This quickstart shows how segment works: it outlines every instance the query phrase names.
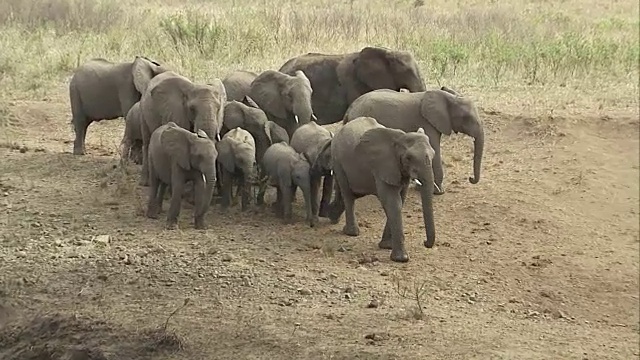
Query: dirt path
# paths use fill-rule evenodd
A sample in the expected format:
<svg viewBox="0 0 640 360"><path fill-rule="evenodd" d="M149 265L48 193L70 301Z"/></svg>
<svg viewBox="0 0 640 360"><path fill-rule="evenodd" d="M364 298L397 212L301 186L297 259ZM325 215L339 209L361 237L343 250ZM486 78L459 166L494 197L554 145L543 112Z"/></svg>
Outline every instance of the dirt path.
<svg viewBox="0 0 640 360"><path fill-rule="evenodd" d="M69 155L71 135L64 103L15 103L12 110L32 126L12 138L19 146L0 148L0 359L57 359L62 350L81 345L94 350L73 359L100 359L99 350L109 359L271 359L394 359L626 359L639 356L638 291L639 238L638 119L633 117L601 118L529 119L507 114L485 114L487 145L481 182L474 186L465 181L471 170L470 140L462 137L449 138L444 145L446 194L436 198L437 246L428 251L421 245L424 234L419 197L411 190L404 212L410 263L391 263L388 252L376 248L385 217L374 196L356 202L362 234L356 238L341 235L344 217L337 226L324 221L314 230L300 223L284 227L266 211L220 213L217 207L207 215L211 228L205 232L191 229L191 208L182 210L179 231L163 231L162 220L153 221L140 216L147 196L136 184L139 170L132 165L129 176L116 167L115 150L123 129L121 121L91 125L87 157ZM187 299L189 303L170 319L166 333L150 333ZM416 285L424 288L421 313L414 298ZM93 238L99 235L110 235L107 245ZM36 317L44 313L58 313L49 318ZM302 221L301 203L295 210Z"/></svg>

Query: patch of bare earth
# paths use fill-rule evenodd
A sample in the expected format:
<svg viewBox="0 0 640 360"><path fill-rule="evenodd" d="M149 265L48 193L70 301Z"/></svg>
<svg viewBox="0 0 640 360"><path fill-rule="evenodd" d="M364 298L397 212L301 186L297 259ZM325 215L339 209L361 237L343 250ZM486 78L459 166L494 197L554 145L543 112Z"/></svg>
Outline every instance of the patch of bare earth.
<svg viewBox="0 0 640 360"><path fill-rule="evenodd" d="M236 207L223 214L217 206L208 213L209 231L193 230L191 208L185 203L177 231L163 231L163 221L143 218L147 190L137 186L139 167L132 165L126 173L117 167L117 146L123 130L122 119L90 125L87 156L73 157L66 102L14 103L12 110L33 125L17 129L17 134L0 153L0 359L230 359L326 359L474 359L626 359L639 356L638 263L638 120L634 117L603 117L529 118L507 113L485 112L487 143L482 181L474 186L465 181L471 170L471 141L463 137L447 138L443 148L446 165L446 194L435 199L437 239L434 249L423 248L424 231L419 198L412 190L404 208L409 264L392 263L386 250L376 249L385 217L375 197L362 198L356 205L362 234L356 238L340 234L345 219L333 226L325 219L313 230L302 222L301 195L297 200L298 224L282 225L269 211L257 208L242 214ZM149 332L164 326L165 333Z"/></svg>

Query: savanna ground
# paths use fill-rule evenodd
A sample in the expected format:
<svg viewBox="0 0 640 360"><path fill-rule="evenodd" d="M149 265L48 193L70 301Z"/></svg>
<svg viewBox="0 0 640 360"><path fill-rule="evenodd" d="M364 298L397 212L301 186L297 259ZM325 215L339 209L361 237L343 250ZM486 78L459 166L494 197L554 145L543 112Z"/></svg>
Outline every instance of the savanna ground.
<svg viewBox="0 0 640 360"><path fill-rule="evenodd" d="M594 0L538 1L328 1L192 1L5 0L0 3L0 255L0 359L472 359L629 359L639 355L638 18L638 2ZM66 84L74 67L94 56L122 62L140 53L167 64L198 82L221 76L236 68L258 71L278 67L289 58L305 52L351 52L370 44L413 51L429 87L448 85L475 99L484 122L487 141L481 182L474 186L465 181L471 170L471 140L458 135L445 139L446 194L435 199L437 239L434 249L425 249L419 198L412 190L404 209L410 263L391 263L388 251L376 249L385 216L374 196L356 202L361 231L359 238L340 234L344 221L331 226L325 218L314 230L303 224L300 195L297 204L298 223L285 227L266 210L220 212L217 207L208 212L209 231L194 231L190 207L185 204L177 231L163 231L163 221L142 217L147 192L136 185L140 168L133 165L125 171L116 166L123 123L122 119L90 125L86 157L71 156L73 136Z"/></svg>

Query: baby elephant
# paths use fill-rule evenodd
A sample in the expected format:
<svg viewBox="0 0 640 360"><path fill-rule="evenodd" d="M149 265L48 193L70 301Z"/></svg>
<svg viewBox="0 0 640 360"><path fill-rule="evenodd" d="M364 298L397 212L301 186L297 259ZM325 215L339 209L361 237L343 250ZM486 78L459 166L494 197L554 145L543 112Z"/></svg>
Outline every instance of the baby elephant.
<svg viewBox="0 0 640 360"><path fill-rule="evenodd" d="M311 162L302 154L297 152L289 145L284 142L279 142L268 147L261 161L261 166L268 179L268 184L277 188L277 199L274 205L276 216L284 218L285 223L292 223L292 211L293 195L299 186L303 193L306 211L306 219L313 228L317 222L317 216L313 214L311 203L311 188L309 171Z"/></svg>
<svg viewBox="0 0 640 360"><path fill-rule="evenodd" d="M171 194L170 207L167 214L166 229L173 229L177 228L177 218L179 214L182 200L185 182L193 181L195 196L194 222L196 229L205 229L204 216L209 207L216 181L216 161L218 154L215 144L203 130L193 133L179 126L173 122L169 122L159 127L151 134L148 151L150 187L147 214L148 218L157 218L162 206L163 196L167 186L171 185Z"/></svg>
<svg viewBox="0 0 640 360"><path fill-rule="evenodd" d="M140 103L136 102L127 113L125 117L125 131L120 145L121 159L121 164L125 164L129 159L133 160L137 165L142 164L142 137L140 125L141 124Z"/></svg>
<svg viewBox="0 0 640 360"><path fill-rule="evenodd" d="M216 145L218 152L218 161L221 165L222 171L221 175L222 197L221 204L224 210L229 207L232 195L232 188L234 181L237 181L242 190L242 211L246 210L249 204L251 185L255 180L256 174L256 150L255 141L252 135L246 130L238 127L231 130L225 134L221 140Z"/></svg>

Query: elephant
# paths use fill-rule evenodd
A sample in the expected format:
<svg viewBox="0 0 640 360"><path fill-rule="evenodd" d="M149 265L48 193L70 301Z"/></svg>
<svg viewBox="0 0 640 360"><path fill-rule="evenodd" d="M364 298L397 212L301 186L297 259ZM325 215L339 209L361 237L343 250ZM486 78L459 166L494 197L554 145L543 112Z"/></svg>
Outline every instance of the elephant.
<svg viewBox="0 0 640 360"><path fill-rule="evenodd" d="M328 206L331 198L333 187L333 174L332 170L330 146L333 135L332 132L312 121L299 127L294 133L291 139L290 145L296 152L305 154L305 157L311 161L310 166L311 197L312 213L321 217L328 217ZM318 195L320 183L324 177L323 188L320 204L318 206Z"/></svg>
<svg viewBox="0 0 640 360"><path fill-rule="evenodd" d="M168 68L144 56L135 56L134 60L129 62L114 63L102 58L94 58L79 66L75 69L70 80L69 87L70 104L75 135L73 150L73 155L82 155L86 154L85 141L88 126L93 122L98 122L102 120L111 120L126 116L131 107L140 100L151 79L160 74L166 72Z"/></svg>
<svg viewBox="0 0 640 360"><path fill-rule="evenodd" d="M481 164L484 146L484 131L476 108L472 101L453 90L446 87L439 89L434 89L421 92L408 93L385 90L376 90L363 95L353 102L346 112L343 124L362 116L374 117L381 125L406 131L415 131L422 126L428 136L435 152L435 157L432 163L435 180L435 194L440 195L444 193L443 180L444 176L440 146L442 134L449 135L453 132L466 134L474 138L473 176L468 179L473 185L479 182L481 173Z"/></svg>
<svg viewBox="0 0 640 360"><path fill-rule="evenodd" d="M221 133L223 135L232 129L239 127L248 131L254 139L256 148L256 160L259 164L267 148L273 144L279 142L289 143L289 137L285 129L274 122L269 120L266 115L249 96L245 96L242 101L233 100L226 103L224 111L224 116L223 125ZM266 183L260 182L256 203L261 206L264 202L264 196L266 189ZM262 172L260 166L258 169L260 173Z"/></svg>
<svg viewBox="0 0 640 360"><path fill-rule="evenodd" d="M127 113L125 117L125 128L122 140L120 145L121 163L123 165L127 163L130 158L137 164L142 164L142 140L141 127L140 102L136 102Z"/></svg>
<svg viewBox="0 0 640 360"><path fill-rule="evenodd" d="M410 259L405 249L402 216L402 210L410 181L414 181L420 188L426 237L424 244L427 248L433 247L435 240L435 229L433 209L433 171L430 163L434 156L434 151L430 144L429 139L422 128L412 132L408 132L383 126L371 117L359 117L346 124L337 131L331 142L331 151L335 181L336 196L329 210L329 217L332 223L337 223L342 213L345 212L346 222L343 228L343 233L350 236L359 236L359 230L354 210L355 200L368 195L376 195L383 207L386 217L386 222L378 247L382 249L391 249L390 259L395 262L406 262Z"/></svg>
<svg viewBox="0 0 640 360"><path fill-rule="evenodd" d="M264 172L268 177L268 184L277 188L277 199L273 206L277 216L283 218L285 223L292 223L292 208L293 196L298 186L302 191L305 203L306 215L306 219L311 227L315 226L317 222L317 217L312 213L311 204L310 175L309 177L310 163L308 158L303 154L296 152L290 145L283 142L279 142L270 146L265 153L260 164Z"/></svg>
<svg viewBox="0 0 640 360"><path fill-rule="evenodd" d="M303 71L296 71L293 75L289 75L273 70L266 70L257 76L252 82L250 86L249 96L265 113L271 121L273 121L285 129L290 137L298 126L314 119L311 102L312 92L312 88L310 83Z"/></svg>
<svg viewBox="0 0 640 360"><path fill-rule="evenodd" d="M256 175L256 148L254 138L247 130L237 127L226 133L216 145L218 153L217 161L221 164L222 200L221 204L224 209L228 208L231 202L233 181L236 179L242 189L242 211L247 210L249 203L251 184L255 179Z"/></svg>
<svg viewBox="0 0 640 360"><path fill-rule="evenodd" d="M175 229L180 211L185 182L189 181L193 182L195 196L194 225L195 229L207 229L203 218L209 207L215 184L217 175L215 166L218 154L214 141L201 129L194 133L181 127L174 122L171 121L156 128L151 135L149 145L149 177L150 181L148 205L146 215L150 218L157 218L162 206L164 194L167 186L171 186L171 198L166 220L166 229Z"/></svg>
<svg viewBox="0 0 640 360"><path fill-rule="evenodd" d="M230 73L224 78L222 80L226 90L228 99L230 101L243 101L244 97L249 94L250 86L253 81L258 75L254 72L242 70L237 70Z"/></svg>
<svg viewBox="0 0 640 360"><path fill-rule="evenodd" d="M418 92L426 90L417 62L411 53L404 51L397 51L386 48L367 46L356 52L341 54L308 53L289 59L280 67L279 71L291 75L300 70L304 71L313 89L312 98L312 109L319 125L325 125L341 121L349 105L361 95L373 90L386 88L398 91L404 88L412 92Z"/></svg>
<svg viewBox="0 0 640 360"><path fill-rule="evenodd" d="M140 102L140 109L143 119L141 126L143 141L143 159L142 174L139 185L146 186L148 182L148 166L147 155L150 136L156 128L171 121L184 129L195 132L202 129L211 140L220 140L220 132L222 125L226 100L226 91L220 79L216 79L210 84L196 84L187 78L172 71L168 71L155 77L150 83Z"/></svg>

